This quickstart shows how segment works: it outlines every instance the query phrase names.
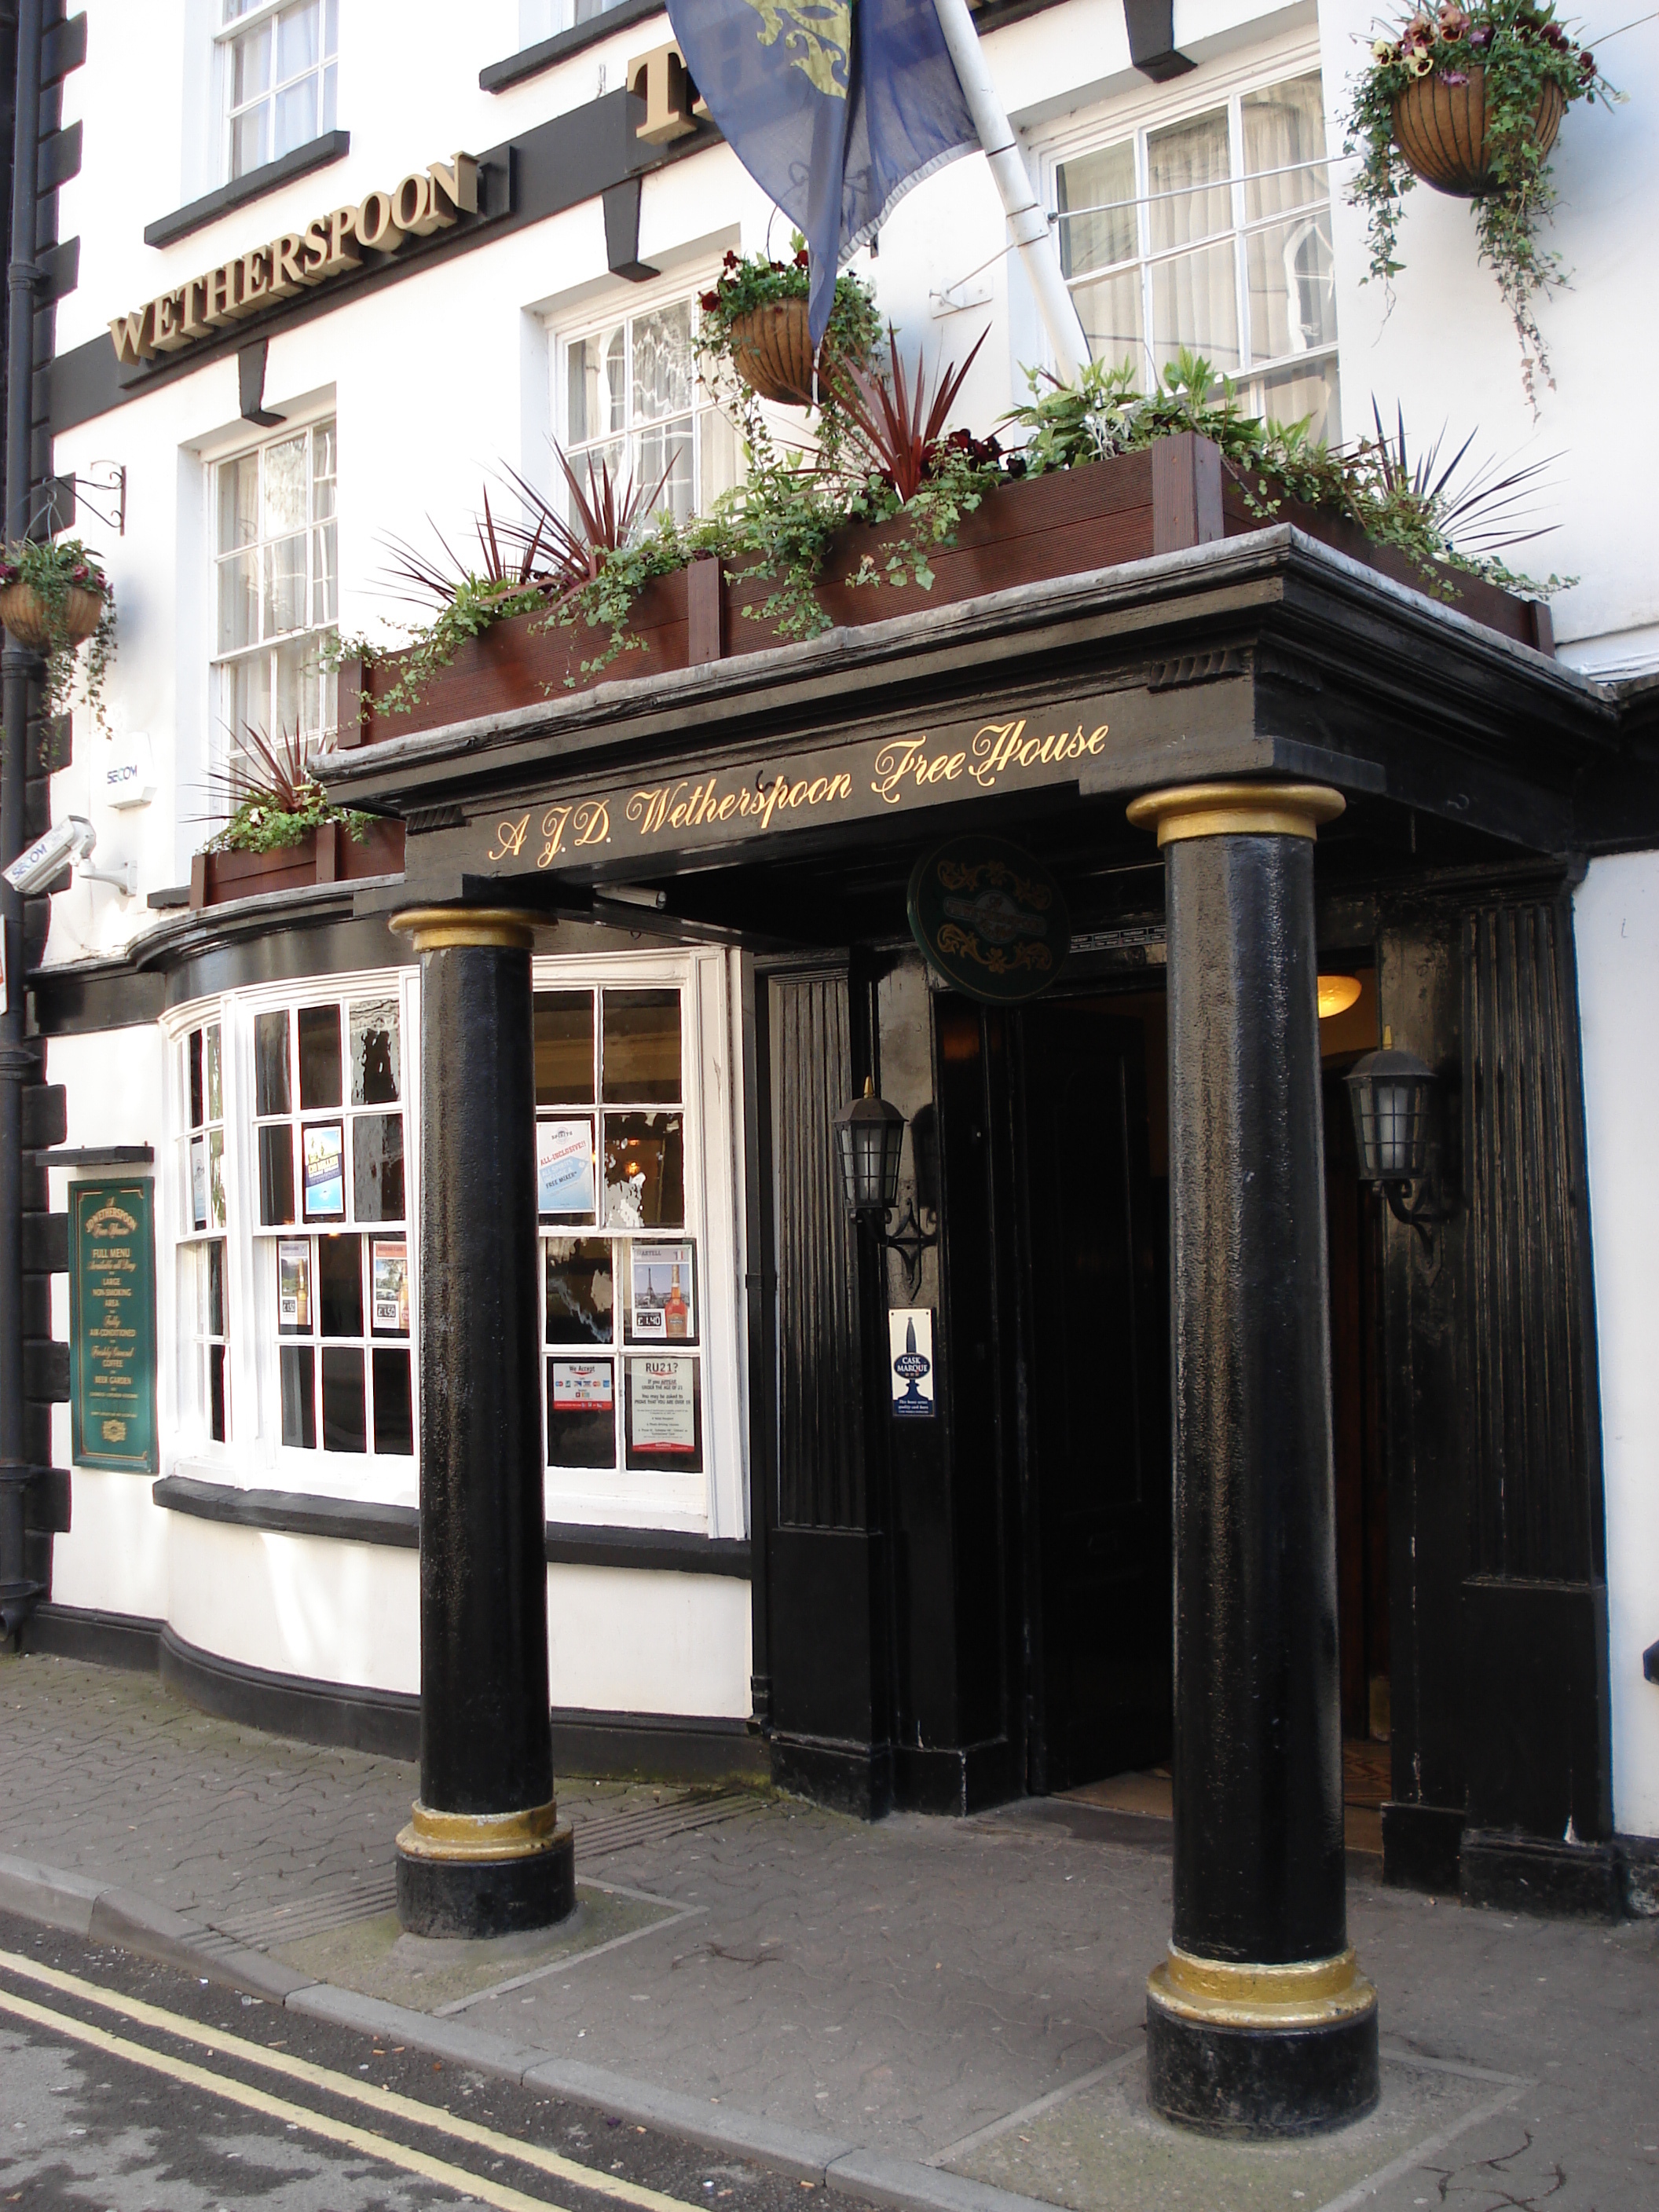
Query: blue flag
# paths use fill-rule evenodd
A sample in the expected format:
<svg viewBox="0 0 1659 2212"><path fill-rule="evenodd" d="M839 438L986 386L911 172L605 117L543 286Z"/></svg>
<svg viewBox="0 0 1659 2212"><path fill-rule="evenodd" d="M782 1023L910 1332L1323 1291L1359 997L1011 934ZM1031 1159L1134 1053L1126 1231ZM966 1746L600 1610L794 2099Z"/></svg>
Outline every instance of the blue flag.
<svg viewBox="0 0 1659 2212"><path fill-rule="evenodd" d="M905 190L979 142L931 0L667 0L669 16L687 69L726 139L749 173L808 240L811 264L809 325L815 349L830 320L838 266L874 233Z"/></svg>

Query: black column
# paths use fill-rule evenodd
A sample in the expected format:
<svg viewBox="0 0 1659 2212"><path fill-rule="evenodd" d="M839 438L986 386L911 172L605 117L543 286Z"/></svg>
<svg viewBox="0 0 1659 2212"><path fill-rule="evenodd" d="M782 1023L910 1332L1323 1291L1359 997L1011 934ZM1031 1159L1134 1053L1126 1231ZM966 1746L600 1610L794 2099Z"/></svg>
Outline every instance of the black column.
<svg viewBox="0 0 1659 2212"><path fill-rule="evenodd" d="M1176 1567L1174 1922L1168 1956L1149 1978L1147 2013L1150 2099L1165 2117L1214 2132L1260 2137L1302 2134L1358 2117L1379 2094L1376 1993L1358 1972L1346 1936L1327 1273L1312 862L1316 825L1342 811L1341 795L1316 786L1200 785L1149 794L1129 808L1131 820L1157 826L1167 870L1173 1392Z"/></svg>
<svg viewBox="0 0 1659 2212"><path fill-rule="evenodd" d="M410 910L392 920L421 952L420 1412L422 1713L420 1796L398 1842L398 1905L404 1929L422 1936L485 1937L545 1925L563 1917L574 1904L571 1831L556 1824L550 1718L537 1290L537 1202L530 918L520 915L460 908Z"/></svg>

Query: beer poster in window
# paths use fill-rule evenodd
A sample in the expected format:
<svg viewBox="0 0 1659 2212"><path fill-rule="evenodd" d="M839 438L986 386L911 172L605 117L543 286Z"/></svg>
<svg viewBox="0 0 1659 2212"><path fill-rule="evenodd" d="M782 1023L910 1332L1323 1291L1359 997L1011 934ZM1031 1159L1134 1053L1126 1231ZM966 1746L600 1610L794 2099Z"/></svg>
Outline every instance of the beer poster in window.
<svg viewBox="0 0 1659 2212"><path fill-rule="evenodd" d="M371 1240L372 1310L372 1332L378 1335L392 1334L407 1336L410 1330L410 1307L407 1240L377 1238Z"/></svg>
<svg viewBox="0 0 1659 2212"><path fill-rule="evenodd" d="M634 1242L629 1245L630 1292L628 1321L629 1341L640 1344L696 1341L697 1332L694 1272L694 1245L689 1242L664 1244Z"/></svg>
<svg viewBox="0 0 1659 2212"><path fill-rule="evenodd" d="M146 1177L124 1182L73 1182L69 1190L72 1457L76 1465L149 1474L158 1472L155 1396L155 1300L153 1231L153 1182Z"/></svg>
<svg viewBox="0 0 1659 2212"><path fill-rule="evenodd" d="M307 1238L277 1240L279 1329L307 1334L311 1325L311 1241Z"/></svg>
<svg viewBox="0 0 1659 2212"><path fill-rule="evenodd" d="M695 1462L697 1451L696 1361L688 1357L653 1353L628 1359L629 1442L631 1453L672 1455Z"/></svg>
<svg viewBox="0 0 1659 2212"><path fill-rule="evenodd" d="M338 1121L306 1125L302 1132L304 1219L309 1221L344 1219L343 1125Z"/></svg>
<svg viewBox="0 0 1659 2212"><path fill-rule="evenodd" d="M538 1169L538 1210L541 1218L592 1220L595 1208L595 1173L593 1126L591 1118L543 1118L537 1124Z"/></svg>

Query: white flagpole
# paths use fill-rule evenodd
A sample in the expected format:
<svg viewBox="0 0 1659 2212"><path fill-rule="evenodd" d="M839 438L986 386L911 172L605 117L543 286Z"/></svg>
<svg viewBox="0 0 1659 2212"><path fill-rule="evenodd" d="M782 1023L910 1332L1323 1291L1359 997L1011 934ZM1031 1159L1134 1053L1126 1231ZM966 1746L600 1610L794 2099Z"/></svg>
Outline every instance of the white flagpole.
<svg viewBox="0 0 1659 2212"><path fill-rule="evenodd" d="M973 120L1003 202L1008 224L1034 291L1060 377L1066 384L1074 383L1090 358L1088 348L1073 300L1066 284L1045 212L1036 199L1009 118L996 92L969 13L969 0L933 0L939 23Z"/></svg>

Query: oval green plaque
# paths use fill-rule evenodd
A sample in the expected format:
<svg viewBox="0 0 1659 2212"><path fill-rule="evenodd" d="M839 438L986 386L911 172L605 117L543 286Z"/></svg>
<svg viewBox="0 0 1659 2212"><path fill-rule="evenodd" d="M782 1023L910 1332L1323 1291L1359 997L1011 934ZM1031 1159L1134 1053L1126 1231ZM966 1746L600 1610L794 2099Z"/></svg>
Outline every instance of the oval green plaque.
<svg viewBox="0 0 1659 2212"><path fill-rule="evenodd" d="M954 987L983 1002L1010 1005L1035 996L1056 980L1069 945L1069 919L1060 888L1040 862L1020 848L994 836L968 836L949 842L919 859L908 881L907 909L913 934L933 969Z"/></svg>

